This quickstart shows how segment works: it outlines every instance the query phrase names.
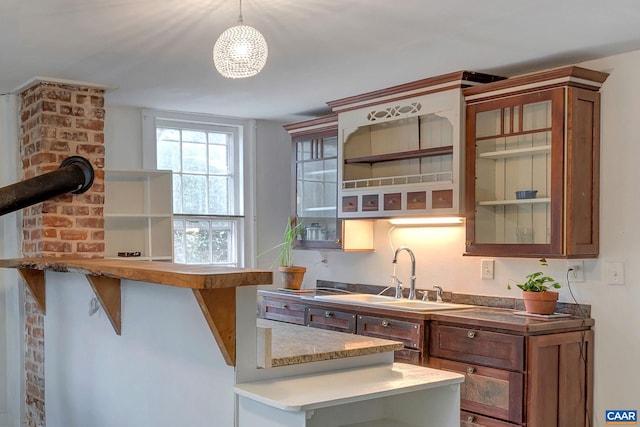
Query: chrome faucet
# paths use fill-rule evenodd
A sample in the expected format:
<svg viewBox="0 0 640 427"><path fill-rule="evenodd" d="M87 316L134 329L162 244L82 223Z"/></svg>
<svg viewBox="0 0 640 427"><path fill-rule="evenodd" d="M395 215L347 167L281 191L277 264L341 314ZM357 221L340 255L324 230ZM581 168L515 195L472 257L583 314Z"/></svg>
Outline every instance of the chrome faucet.
<svg viewBox="0 0 640 427"><path fill-rule="evenodd" d="M391 277L394 281L396 285L395 286L395 299L402 299L403 297L403 284L395 275L391 275Z"/></svg>
<svg viewBox="0 0 640 427"><path fill-rule="evenodd" d="M411 268L410 285L410 289L408 297L409 300L416 300L415 285L416 278L415 275L415 258L414 254L411 249L405 246L401 246L395 251L392 263L397 263L397 256L400 251L405 251L409 253L411 260Z"/></svg>
<svg viewBox="0 0 640 427"><path fill-rule="evenodd" d="M443 291L442 287L436 285L432 287L436 290L436 302L441 303L443 302L442 297Z"/></svg>

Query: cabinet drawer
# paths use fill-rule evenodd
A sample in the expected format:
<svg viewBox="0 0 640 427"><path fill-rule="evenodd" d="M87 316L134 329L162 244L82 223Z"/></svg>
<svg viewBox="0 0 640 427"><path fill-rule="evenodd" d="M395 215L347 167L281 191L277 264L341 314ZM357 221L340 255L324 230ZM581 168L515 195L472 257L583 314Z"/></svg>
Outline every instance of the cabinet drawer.
<svg viewBox="0 0 640 427"><path fill-rule="evenodd" d="M357 334L362 335L404 342L405 347L422 351L424 347L424 331L422 323L418 323L379 317L359 315L357 323Z"/></svg>
<svg viewBox="0 0 640 427"><path fill-rule="evenodd" d="M358 210L358 197L356 196L343 196L342 201L342 212L357 212Z"/></svg>
<svg viewBox="0 0 640 427"><path fill-rule="evenodd" d="M432 193L432 209L445 209L453 207L453 190L434 190Z"/></svg>
<svg viewBox="0 0 640 427"><path fill-rule="evenodd" d="M377 195L363 195L362 198L362 210L365 211L378 211L379 209L379 196Z"/></svg>
<svg viewBox="0 0 640 427"><path fill-rule="evenodd" d="M267 319L281 321L303 325L305 322L305 305L295 301L282 299L276 299L267 297L263 297L261 308L261 317Z"/></svg>
<svg viewBox="0 0 640 427"><path fill-rule="evenodd" d="M460 386L461 409L481 413L488 416L502 419L515 423L523 423L523 374L509 371L430 357L429 366L438 369L456 372L465 375L465 380Z"/></svg>
<svg viewBox="0 0 640 427"><path fill-rule="evenodd" d="M402 203L402 193L387 193L389 194L384 194L383 198L384 202L384 211L393 210L400 210Z"/></svg>
<svg viewBox="0 0 640 427"><path fill-rule="evenodd" d="M473 413L465 411L461 411L461 420L460 427L518 427L518 425L490 418Z"/></svg>
<svg viewBox="0 0 640 427"><path fill-rule="evenodd" d="M407 210L423 210L427 208L426 199L427 201L426 192L424 191L417 192L407 192Z"/></svg>
<svg viewBox="0 0 640 427"><path fill-rule="evenodd" d="M306 311L306 325L309 326L324 329L350 333L355 333L356 329L356 314L344 312L328 309L308 307Z"/></svg>
<svg viewBox="0 0 640 427"><path fill-rule="evenodd" d="M524 337L496 332L483 331L470 328L447 326L432 324L431 329L431 339L430 354L436 357L440 357L477 364L500 368L520 371L524 371Z"/></svg>

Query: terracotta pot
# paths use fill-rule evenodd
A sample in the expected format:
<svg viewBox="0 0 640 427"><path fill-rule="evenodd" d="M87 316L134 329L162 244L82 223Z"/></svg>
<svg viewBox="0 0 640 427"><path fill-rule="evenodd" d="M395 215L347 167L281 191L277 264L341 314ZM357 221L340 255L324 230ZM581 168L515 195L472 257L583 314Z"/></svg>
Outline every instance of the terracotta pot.
<svg viewBox="0 0 640 427"><path fill-rule="evenodd" d="M552 314L555 312L556 304L558 297L558 292L548 291L544 292L522 292L525 308L528 313L537 314Z"/></svg>
<svg viewBox="0 0 640 427"><path fill-rule="evenodd" d="M305 272L306 272L306 267L302 267L294 266L290 267L280 266L279 270L281 273L283 286L284 288L297 290L301 287Z"/></svg>

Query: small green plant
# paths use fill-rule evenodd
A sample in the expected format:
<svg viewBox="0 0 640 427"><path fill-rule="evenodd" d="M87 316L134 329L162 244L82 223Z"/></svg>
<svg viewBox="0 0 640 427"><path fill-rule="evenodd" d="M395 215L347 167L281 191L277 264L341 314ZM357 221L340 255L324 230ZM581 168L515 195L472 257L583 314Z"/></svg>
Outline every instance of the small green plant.
<svg viewBox="0 0 640 427"><path fill-rule="evenodd" d="M272 263L271 268L279 261L279 265L285 267L291 267L294 265L293 248L295 242L299 231L302 227L302 221L296 221L296 218L289 217L286 224L283 237L283 241L279 244L265 251L258 255L259 257L275 249L280 248L280 253Z"/></svg>
<svg viewBox="0 0 640 427"><path fill-rule="evenodd" d="M545 276L543 272L539 271L525 276L526 281L522 283L516 284L517 287L526 292L546 292L550 288L558 289L562 287L556 280L548 276ZM548 264L546 258L541 258L539 261L542 266L547 266ZM511 289L511 285L507 284L507 289Z"/></svg>
<svg viewBox="0 0 640 427"><path fill-rule="evenodd" d="M298 222L294 224L295 220L289 216L284 232L283 241L279 258L280 260L280 266L289 267L294 266L293 248L295 240L296 241L298 232L302 226L302 221Z"/></svg>

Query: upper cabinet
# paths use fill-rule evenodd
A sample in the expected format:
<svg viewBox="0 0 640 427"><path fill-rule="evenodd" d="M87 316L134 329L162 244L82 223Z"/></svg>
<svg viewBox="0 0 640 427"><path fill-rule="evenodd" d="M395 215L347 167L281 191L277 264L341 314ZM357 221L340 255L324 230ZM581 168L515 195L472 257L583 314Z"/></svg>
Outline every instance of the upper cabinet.
<svg viewBox="0 0 640 427"><path fill-rule="evenodd" d="M527 75L462 90L467 104L466 139L466 255L553 257L596 257L599 249L599 205L600 95L598 91L608 74L577 67L564 68Z"/></svg>
<svg viewBox="0 0 640 427"><path fill-rule="evenodd" d="M464 157L464 103L461 88L499 79L498 77L464 71L422 80L327 103L338 115L338 165L337 169L338 213L339 218L378 218L404 216L447 215L461 215L463 211L464 179L463 161Z"/></svg>
<svg viewBox="0 0 640 427"><path fill-rule="evenodd" d="M293 204L292 208L293 216L303 223L295 247L306 249L341 249L347 251L373 251L373 223L369 221L342 221L338 219L337 201L338 175L337 167L338 163L338 131L337 114L284 126L292 137L292 150Z"/></svg>

